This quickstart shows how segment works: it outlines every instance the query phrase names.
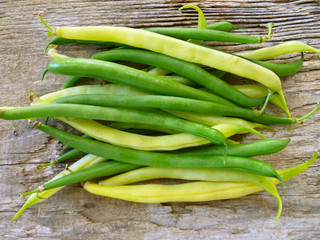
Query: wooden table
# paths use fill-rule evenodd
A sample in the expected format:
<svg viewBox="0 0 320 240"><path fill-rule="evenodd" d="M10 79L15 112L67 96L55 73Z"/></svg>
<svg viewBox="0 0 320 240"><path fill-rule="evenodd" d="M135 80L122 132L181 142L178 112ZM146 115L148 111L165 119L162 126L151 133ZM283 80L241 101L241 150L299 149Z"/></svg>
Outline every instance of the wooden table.
<svg viewBox="0 0 320 240"><path fill-rule="evenodd" d="M283 214L275 225L274 220L277 209L277 203L271 195L265 192L261 192L237 199L221 201L185 203L151 204L141 204L95 196L84 191L79 184L66 188L47 200L30 208L17 220L11 223L9 221L25 200L18 197L18 193L32 189L47 181L61 170L63 165L41 171L35 170L38 164L47 162L55 158L63 146L58 141L35 129L26 120L8 121L1 120L0 125L0 233L1 239L258 239L320 239L320 173L319 160L305 172L287 182L287 188L277 187L283 200ZM61 1L14 1L6 0L0 2L0 54L1 58L0 71L0 106L26 106L30 104L28 97L29 88L40 95L58 90L66 78L58 75L48 74L44 81L39 80L49 60L43 50L48 41L46 34L47 30L38 19L38 11L45 11L45 20L53 26L76 25L103 25L126 26L138 28L164 26L197 26L197 15L194 10L178 11L185 1ZM278 0L260 1L221 0L221 1L189 1L201 7L209 23L220 20L225 20L246 28L235 32L254 35L262 35L266 33L265 25L269 22L275 22L273 39L260 45L209 43L220 49L235 52L273 45L290 40L300 40L320 50L320 12L319 1L298 0L294 1L282 1ZM286 126L275 126L275 131L261 131L269 138L291 138L291 144L280 153L260 158L269 161L276 169L294 166L306 161L311 157L314 151L319 150L320 138L319 112L306 121L304 125L295 125L290 132ZM320 62L318 54L306 52L302 70L295 75L282 78L284 93L293 116L302 115L311 110L320 99ZM75 57L89 57L102 47L90 47L82 45L71 45L60 48L63 53ZM297 58L299 54L292 54L279 58L276 62L288 62ZM247 134L244 141L258 140L255 136ZM65 124L55 121L57 127L66 128Z"/></svg>

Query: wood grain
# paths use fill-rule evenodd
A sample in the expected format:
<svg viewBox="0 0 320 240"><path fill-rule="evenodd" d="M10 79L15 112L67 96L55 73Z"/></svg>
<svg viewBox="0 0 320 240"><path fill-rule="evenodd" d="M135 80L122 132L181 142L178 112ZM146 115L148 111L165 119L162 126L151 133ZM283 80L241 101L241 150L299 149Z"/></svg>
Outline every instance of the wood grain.
<svg viewBox="0 0 320 240"><path fill-rule="evenodd" d="M277 206L273 198L264 191L243 198L231 200L197 203L140 204L95 196L83 191L79 185L74 185L59 192L50 199L30 208L15 223L8 222L25 201L18 197L18 193L33 189L57 174L63 167L50 168L39 172L35 168L38 164L50 161L57 155L62 146L59 142L38 131L26 120L18 121L0 121L0 232L1 239L320 239L320 166L318 161L305 172L288 182L286 189L278 188L283 200L284 208L281 217L275 225L273 221L276 214ZM320 50L320 12L319 1L301 0L292 1L280 0L260 1L256 0L186 1L141 1L136 0L118 1L105 1L89 0L85 1L39 0L22 1L2 0L0 4L0 106L25 106L29 104L28 95L29 88L41 95L57 90L66 78L49 73L44 81L39 80L49 60L43 51L47 43L46 30L37 17L39 11L44 11L47 22L52 26L103 25L126 26L138 28L164 26L197 26L197 15L193 10L177 11L182 6L188 3L196 4L202 8L208 22L226 20L247 28L234 31L246 34L261 35L266 33L265 25L269 22L275 22L275 35L273 39L261 45L214 43L207 43L220 49L232 52L242 51L272 45L291 40L301 40ZM285 126L275 126L275 132L262 131L269 138L291 138L291 144L280 153L260 158L268 161L277 168L294 166L306 161L320 145L320 137L319 112L303 125L295 126L289 132ZM320 65L319 55L307 52L302 70L293 76L282 78L284 93L293 116L302 115L313 108L320 98ZM77 57L82 56L88 57L103 47L89 47L81 45L72 45L61 48L62 53ZM277 59L278 62L288 62L297 58L299 54L291 54ZM247 135L245 141L258 140L254 135ZM64 124L57 121L53 121L58 127L67 128Z"/></svg>

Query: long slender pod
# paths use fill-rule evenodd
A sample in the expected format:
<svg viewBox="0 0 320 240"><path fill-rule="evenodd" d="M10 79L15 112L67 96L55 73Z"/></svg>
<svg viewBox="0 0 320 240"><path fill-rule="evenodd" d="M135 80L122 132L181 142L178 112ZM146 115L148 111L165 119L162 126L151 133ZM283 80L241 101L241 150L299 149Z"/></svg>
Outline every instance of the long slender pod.
<svg viewBox="0 0 320 240"><path fill-rule="evenodd" d="M116 50L100 52L93 55L93 58L106 61L131 61L154 66L162 68L178 74L196 82L205 87L209 89L215 93L241 106L248 107L256 106L262 104L265 100L265 98L251 98L234 88L224 81L217 77L211 74L195 64L162 54L139 49L116 49Z"/></svg>
<svg viewBox="0 0 320 240"><path fill-rule="evenodd" d="M320 54L320 50L317 49L310 46L303 42L299 41L289 41L274 46L262 48L256 50L243 52L241 53L236 53L240 56L241 56L252 59L259 60L265 60L274 58L282 55L299 52L309 51L314 52Z"/></svg>
<svg viewBox="0 0 320 240"><path fill-rule="evenodd" d="M45 105L38 105L29 107L25 107L0 111L0 118L9 120L20 119L45 118L48 117L65 117L80 118L100 120L115 121L137 123L144 123L154 125L164 126L169 128L183 132L187 132L194 135L205 138L216 144L226 146L226 139L221 132L213 128L208 127L202 124L197 123L178 118L167 114L142 110L104 107L87 105L73 104L47 104Z"/></svg>
<svg viewBox="0 0 320 240"><path fill-rule="evenodd" d="M193 98L222 103L228 105L236 105L222 97L190 87L168 79L158 76L130 67L115 63L95 59L73 58L64 58L62 59L57 59L50 62L47 67L47 70L53 73L65 75L76 75L84 77L90 77L122 84L159 94Z"/></svg>
<svg viewBox="0 0 320 240"><path fill-rule="evenodd" d="M41 16L40 17L41 21L49 28L48 36L54 35L70 39L108 41L120 43L161 53L187 61L218 69L224 71L243 77L260 82L269 88L270 90L278 92L285 104L285 101L279 77L271 71L247 60L224 52L211 49L184 41L140 29L136 29L124 27L101 26L79 27L62 27L52 28L46 24ZM286 114L290 116L289 110L287 108Z"/></svg>
<svg viewBox="0 0 320 240"><path fill-rule="evenodd" d="M123 162L140 165L159 167L195 168L201 168L224 169L235 170L254 173L260 175L278 178L281 182L281 179L272 166L266 162L251 158L224 156L192 155L185 155L162 153L148 152L125 148L104 143L95 140L85 139L70 133L42 124L39 122L34 126L44 132L58 139L64 143L81 151Z"/></svg>
<svg viewBox="0 0 320 240"><path fill-rule="evenodd" d="M212 182L201 181L195 182L181 184L171 185L152 184L146 185L114 186L103 185L87 182L84 185L84 189L92 193L103 196L117 198L129 201L140 202L166 202L185 201L183 202L192 201L209 201L216 200L237 198L263 190L262 187L252 183L228 182ZM311 159L307 162L292 168L278 170L279 175L285 180L287 180L297 175L307 169L316 159L318 154L316 151ZM270 188L271 192L277 199L279 204L278 213L275 219L275 221L279 218L281 211L281 200L275 188ZM281 183L276 179L269 179L275 184Z"/></svg>
<svg viewBox="0 0 320 240"><path fill-rule="evenodd" d="M110 107L125 107L129 108L133 107L144 108L151 108L171 110L201 113L247 118L253 118L259 115L259 111L251 109L244 108L233 106L228 106L212 102L192 99L177 97L169 96L147 95L135 95L131 96L125 95L116 95L94 94L82 94L80 95L75 95L57 99L52 103L59 104L77 104L101 106Z"/></svg>

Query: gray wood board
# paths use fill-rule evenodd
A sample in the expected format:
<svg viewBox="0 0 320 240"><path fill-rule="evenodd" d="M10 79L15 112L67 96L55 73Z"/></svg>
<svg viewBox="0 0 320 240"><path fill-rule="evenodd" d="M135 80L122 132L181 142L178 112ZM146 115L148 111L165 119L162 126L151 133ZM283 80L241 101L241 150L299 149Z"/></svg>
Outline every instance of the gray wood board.
<svg viewBox="0 0 320 240"><path fill-rule="evenodd" d="M274 224L277 208L277 204L273 197L264 191L237 199L207 202L153 204L141 204L91 195L83 190L80 185L73 185L57 193L53 197L30 208L17 220L11 224L9 221L24 202L17 194L32 189L47 181L61 170L63 166L51 168L41 171L35 170L38 164L47 162L55 158L63 146L58 141L35 129L27 120L7 121L1 120L0 125L0 235L2 239L255 239L320 239L319 163L318 161L305 172L287 182L287 188L278 187L283 203L283 213L278 222ZM28 97L29 88L40 95L58 90L67 77L50 74L41 82L41 76L49 60L43 50L48 41L46 36L47 30L38 19L38 11L45 11L44 17L51 26L105 25L124 26L139 28L163 26L197 26L197 14L192 9L181 12L177 10L186 3L199 4L209 22L225 20L247 28L234 31L242 34L261 35L266 33L265 25L269 22L275 22L273 39L260 45L244 44L208 43L220 49L235 52L273 45L290 40L300 40L320 50L319 1L309 1L305 0L287 1L276 0L270 1L143 1L130 0L126 1L41 1L6 1L0 1L0 54L1 58L0 71L0 106L26 106L30 104ZM307 120L305 124L293 126L290 132L286 126L275 126L275 131L262 131L267 138L291 138L291 144L280 153L259 158L266 160L276 168L283 168L297 165L308 160L319 147L319 112ZM300 72L292 76L282 78L284 93L293 116L300 116L311 110L320 99L320 72L319 55L306 51L303 67ZM99 46L71 45L60 48L62 53L76 57L89 57L95 52L103 48ZM277 58L277 62L289 62L298 58L299 54L292 54ZM247 134L244 141L256 141L257 137ZM65 124L53 121L58 127L67 128ZM267 111L280 113L272 108Z"/></svg>

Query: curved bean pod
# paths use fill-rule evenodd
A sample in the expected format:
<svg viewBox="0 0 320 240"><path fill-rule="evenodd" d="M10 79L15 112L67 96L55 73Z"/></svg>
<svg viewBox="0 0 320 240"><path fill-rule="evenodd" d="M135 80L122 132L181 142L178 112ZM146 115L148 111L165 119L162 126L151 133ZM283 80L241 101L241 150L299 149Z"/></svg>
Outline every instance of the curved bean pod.
<svg viewBox="0 0 320 240"><path fill-rule="evenodd" d="M282 201L273 182L268 178L254 174L229 170L194 169L163 168L147 167L114 161L107 161L83 170L80 170L45 184L40 187L40 188L24 194L30 194L36 192L45 191L50 189L72 184L86 181L101 177L106 177L114 174L126 172L98 183L101 185L116 186L130 184L141 181L160 178L166 178L190 180L221 182L247 182L255 184L272 194L278 201L279 208L277 218L280 216L282 207ZM162 195L162 198L168 194L160 191L151 198L157 198ZM188 195L187 191L184 195Z"/></svg>
<svg viewBox="0 0 320 240"><path fill-rule="evenodd" d="M47 94L40 97L33 98L33 103L30 105L36 105L52 103L55 100L59 98L80 94L113 94L134 95L138 95L149 94L147 92L133 88L128 86L111 83L110 84L100 85L89 85L79 86L57 91L52 93ZM272 129L270 126L264 125L252 122L247 121L239 118L235 118L219 116L209 115L203 115L196 114L193 118L195 119L193 120L191 118L189 120L197 122L210 126L212 126L221 123L230 123L242 125L248 127L252 129L259 128L267 128ZM177 115L176 113L173 114L179 116L177 111ZM181 114L185 113L179 112ZM173 113L174 111L170 112Z"/></svg>
<svg viewBox="0 0 320 240"><path fill-rule="evenodd" d="M86 77L90 77L98 79L110 81L127 85L133 87L159 94L176 96L185 97L204 100L222 103L228 105L236 105L221 97L190 87L178 83L152 74L116 63L93 59L69 58L65 58L54 60L47 65L47 70L54 73L65 75L76 75Z"/></svg>
<svg viewBox="0 0 320 240"><path fill-rule="evenodd" d="M87 134L96 139L105 142L124 147L147 151L170 151L179 149L210 144L210 141L201 137L186 133L179 133L167 135L155 136L147 136L118 130L88 119L70 119L64 118L65 119L58 118L83 133ZM221 124L211 127L219 131L227 138L236 134L242 134L250 132L259 136L264 139L266 138L260 133L253 129L243 126L235 124Z"/></svg>
<svg viewBox="0 0 320 240"><path fill-rule="evenodd" d="M281 64L277 64L273 63L260 61L251 59L248 59L248 60L260 65L272 71L279 76L285 76L292 75L298 72L302 67L304 59L304 54L305 53L301 52L301 56L299 60L293 62Z"/></svg>
<svg viewBox="0 0 320 240"><path fill-rule="evenodd" d="M163 171L158 171L154 172L151 170L152 174L141 174L140 170L136 176L135 171L116 176L100 182L101 185L120 185L129 184L134 182L147 180L151 177L156 178L163 178L168 177L192 180L221 181L238 181L251 182L259 185L259 182L249 180L254 176L249 173L238 172L230 170L189 169L157 168L146 167L141 171L143 172L147 169L163 169ZM68 175L49 182L41 186L41 191L45 191L50 189L94 179L101 177L105 177L116 173L114 169L121 170L118 172L123 172L142 167L142 166L119 162L117 161L109 161L91 167L81 171L77 171ZM276 147L278 152L279 151L284 148L289 141L290 140L271 139L273 140L266 140L250 143L240 144L244 147L239 147L239 145L234 145L230 146L229 151L230 155L251 157L254 156L275 153L275 150L271 147ZM193 153L198 154L224 154L221 148L216 146L212 147L204 147L200 152L199 150L193 151L177 151L174 153L185 154ZM262 178L259 176L255 175L256 180ZM230 174L239 178L230 178ZM267 150L261 149L267 146ZM241 178L246 175L249 178Z"/></svg>
<svg viewBox="0 0 320 240"><path fill-rule="evenodd" d="M202 181L194 182L181 184L171 185L152 184L142 185L116 186L101 185L90 182L86 182L84 185L85 190L91 193L103 196L135 202L148 203L182 202L195 202L219 200L237 198L248 194L241 194L244 188L248 183L221 182L221 183ZM275 192L275 186L272 192L277 199L279 204L278 213L275 219L275 221L279 218L282 210L282 206L280 198ZM260 191L264 188L258 187ZM234 189L239 190L240 194Z"/></svg>
<svg viewBox="0 0 320 240"><path fill-rule="evenodd" d="M223 52L190 43L151 32L139 29L135 29L123 27L100 26L80 27L60 27L53 29L46 24L49 29L48 35L55 35L70 39L92 40L103 41L108 41L115 42L149 50L178 58L182 60L199 64L235 74L252 80L257 81L266 86L273 91L278 92L285 105L286 105L279 77L271 71L267 69L242 58ZM288 108L286 112L289 117L290 115Z"/></svg>
<svg viewBox="0 0 320 240"><path fill-rule="evenodd" d="M100 52L93 55L93 58L106 61L131 61L139 63L146 64L162 68L178 74L196 82L212 91L216 94L229 100L241 106L247 107L251 107L256 106L262 104L265 100L265 98L251 98L247 96L231 86L227 83L219 78L211 74L200 67L192 63L158 53L148 51L144 50L134 49L116 49L116 50Z"/></svg>
<svg viewBox="0 0 320 240"><path fill-rule="evenodd" d="M257 60L265 60L274 58L282 55L299 52L308 51L314 52L320 54L320 50L319 50L308 45L300 41L287 41L289 42L282 43L274 46L262 48L257 50L250 51L239 53L236 54L238 55L247 58Z"/></svg>
<svg viewBox="0 0 320 240"><path fill-rule="evenodd" d="M144 123L163 126L176 130L193 134L207 139L216 144L226 146L226 139L222 133L217 130L204 125L181 119L169 115L140 110L120 109L87 105L69 104L50 104L48 105L39 105L6 110L0 111L0 118L8 120L53 117L67 117L91 119L112 121L116 121L138 123Z"/></svg>
<svg viewBox="0 0 320 240"><path fill-rule="evenodd" d="M229 182L212 183L212 182L201 182L196 182L173 185L163 185L157 184L122 186L102 186L98 184L87 182L84 185L84 189L92 193L99 195L132 201L143 202L155 202L184 201L182 202L191 201L208 201L226 199L236 198L264 190L260 186L251 183ZM311 159L307 162L292 168L282 169L277 171L283 180L287 180L299 174L308 168L312 164L313 164L317 157L317 152L315 152ZM281 211L281 205L279 204L278 213L275 221L276 221ZM278 184L279 180L272 178L274 179L270 179L274 184ZM277 196L276 190L273 187L272 195ZM279 203L279 196L277 198Z"/></svg>
<svg viewBox="0 0 320 240"><path fill-rule="evenodd" d="M234 170L253 173L259 175L277 178L282 181L280 177L271 165L263 161L251 158L227 156L190 155L185 155L162 153L148 152L125 148L104 143L95 140L85 139L70 133L42 124L38 122L35 126L38 129L56 138L66 144L81 151L97 155L97 156L106 157L119 161L133 164L157 167L191 168L195 168L199 169L203 168L218 169L223 169Z"/></svg>
<svg viewBox="0 0 320 240"><path fill-rule="evenodd" d="M221 182L243 182L255 184L268 192L276 198L278 202L278 211L275 221L280 217L282 209L282 202L278 192L274 184L271 179L253 174L229 170L189 169L165 168L146 167L137 169L127 172L121 174L99 182L99 185L110 186L119 186L126 185L148 180L165 178L178 179L198 181L205 181L218 183ZM148 201L150 198L154 199L158 199L162 197L167 198L170 193L165 192L161 193L161 187L158 192L155 196L147 197L146 195L140 197ZM189 196L188 191L184 194Z"/></svg>
<svg viewBox="0 0 320 240"><path fill-rule="evenodd" d="M263 140L247 143L236 144L228 146L228 155L232 156L251 157L263 155L273 154L280 151L286 147L289 143L291 139L270 139L266 140ZM172 153L185 154L195 154L218 155L223 155L224 149L219 146L207 146L203 147L199 147L177 150Z"/></svg>

